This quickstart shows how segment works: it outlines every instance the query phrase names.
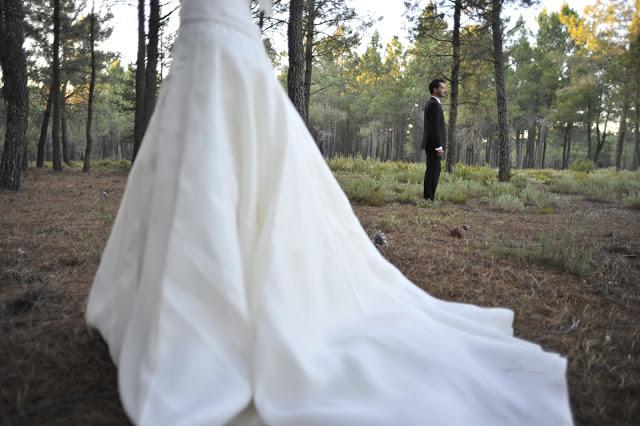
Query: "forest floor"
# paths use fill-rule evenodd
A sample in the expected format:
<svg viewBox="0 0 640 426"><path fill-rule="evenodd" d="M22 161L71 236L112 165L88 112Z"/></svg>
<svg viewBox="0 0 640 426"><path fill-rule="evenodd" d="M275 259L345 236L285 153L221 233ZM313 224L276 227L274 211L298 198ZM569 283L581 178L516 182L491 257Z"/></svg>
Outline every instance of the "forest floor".
<svg viewBox="0 0 640 426"><path fill-rule="evenodd" d="M502 306L515 310L515 334L569 358L568 378L573 412L577 425L637 425L640 414L640 212L614 202L594 202L578 195L560 195L553 214L540 214L531 209L510 213L495 212L481 199L471 199L465 204L409 205L390 203L377 207L357 205L353 208L370 236L383 230L388 243L380 251L420 288L442 299L488 306ZM29 169L24 175L20 193L0 192L0 425L129 425L118 398L116 371L109 358L107 348L97 332L88 328L84 319L86 299L125 186L127 171L96 171L87 176L72 169L56 175L49 170ZM558 258L540 258L540 247L557 251ZM451 235L452 229L467 225L462 239ZM569 259L581 267L566 268Z"/></svg>

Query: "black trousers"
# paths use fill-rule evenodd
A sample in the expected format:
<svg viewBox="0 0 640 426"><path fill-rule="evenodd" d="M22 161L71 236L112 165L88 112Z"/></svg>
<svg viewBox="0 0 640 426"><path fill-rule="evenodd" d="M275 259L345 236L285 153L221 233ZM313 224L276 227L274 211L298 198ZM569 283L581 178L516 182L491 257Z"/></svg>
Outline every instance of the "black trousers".
<svg viewBox="0 0 640 426"><path fill-rule="evenodd" d="M435 194L441 170L441 158L434 152L426 154L426 168L424 182L424 198L426 199L435 200Z"/></svg>

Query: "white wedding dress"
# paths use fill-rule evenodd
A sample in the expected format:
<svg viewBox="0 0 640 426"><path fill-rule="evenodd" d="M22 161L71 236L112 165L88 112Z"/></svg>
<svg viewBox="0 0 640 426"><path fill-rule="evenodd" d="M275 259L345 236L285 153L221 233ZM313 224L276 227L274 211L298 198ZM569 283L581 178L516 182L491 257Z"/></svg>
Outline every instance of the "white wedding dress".
<svg viewBox="0 0 640 426"><path fill-rule="evenodd" d="M374 248L299 116L276 79L245 0L183 0L181 24L170 75L163 84L158 103L128 181L126 190L91 290L87 310L88 322L99 329L118 368L121 400L130 419L139 425L263 425L286 426L499 425L572 425L563 357L542 351L540 346L512 337L512 311L439 301L414 286Z"/></svg>

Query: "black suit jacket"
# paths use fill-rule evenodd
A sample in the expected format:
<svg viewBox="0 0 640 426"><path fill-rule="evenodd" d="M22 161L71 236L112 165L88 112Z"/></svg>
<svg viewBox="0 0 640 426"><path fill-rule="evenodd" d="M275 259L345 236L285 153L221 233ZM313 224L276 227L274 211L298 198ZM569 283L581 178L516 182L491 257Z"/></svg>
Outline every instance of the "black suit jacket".
<svg viewBox="0 0 640 426"><path fill-rule="evenodd" d="M444 147L446 138L445 133L445 125L443 109L439 102L433 97L433 96L426 102L424 113L424 129L421 148L428 153L434 153L437 147Z"/></svg>

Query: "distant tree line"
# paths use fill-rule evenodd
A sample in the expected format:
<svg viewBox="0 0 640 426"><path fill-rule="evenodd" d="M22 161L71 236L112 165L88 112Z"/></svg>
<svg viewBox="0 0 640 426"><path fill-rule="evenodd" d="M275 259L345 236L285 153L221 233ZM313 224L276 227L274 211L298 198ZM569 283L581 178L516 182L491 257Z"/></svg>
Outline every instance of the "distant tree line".
<svg viewBox="0 0 640 426"><path fill-rule="evenodd" d="M361 38L374 21L373 17L359 16L347 0L275 0L273 15L267 16L253 2L252 9L267 50L293 102L326 157L351 156L399 161L421 161L419 143L422 130L422 109L428 97L426 86L434 77L447 80L449 95L444 104L448 119L446 166L450 172L457 162L495 166L502 180L508 179L511 168L567 168L573 161L587 159L602 167L638 169L640 154L639 130L640 22L639 1L601 0L581 14L565 5L559 12L542 11L537 18L539 29L533 34L521 20L511 23L504 21L504 7L527 6L529 1L471 0L405 1L405 22L410 35L405 46L396 36L383 47L377 32L368 41ZM82 159L85 173L91 169L91 159L134 159L156 103L158 87L169 67L174 34L167 30L167 23L179 8L178 1L137 0L138 31L136 64L123 65L116 53L104 51L100 46L110 37L113 18L108 7L96 10L91 0L0 0L0 58L3 102L0 106L0 132L3 136L0 187L19 190L21 172L33 161L38 168L50 161L57 172L68 162ZM278 52L274 38L287 38L286 52Z"/></svg>

